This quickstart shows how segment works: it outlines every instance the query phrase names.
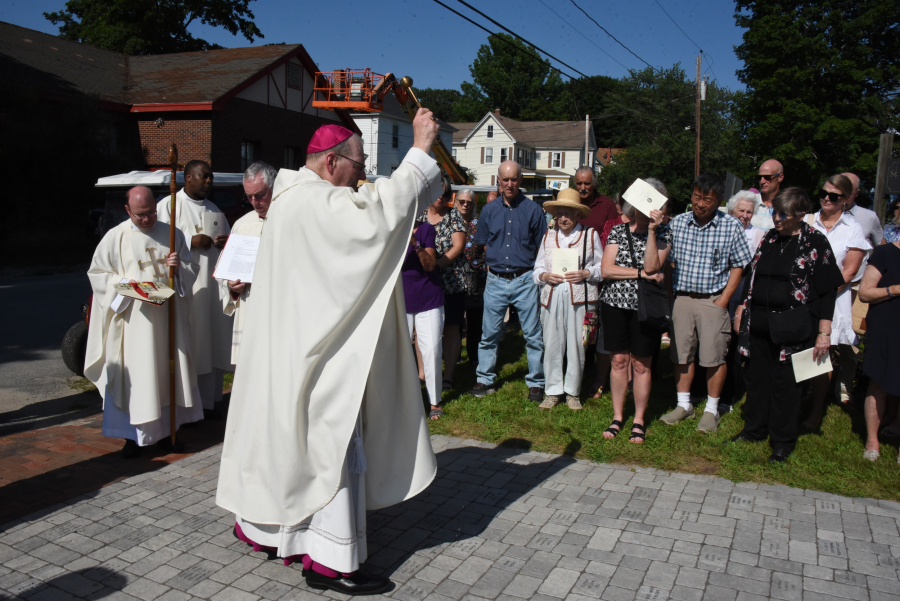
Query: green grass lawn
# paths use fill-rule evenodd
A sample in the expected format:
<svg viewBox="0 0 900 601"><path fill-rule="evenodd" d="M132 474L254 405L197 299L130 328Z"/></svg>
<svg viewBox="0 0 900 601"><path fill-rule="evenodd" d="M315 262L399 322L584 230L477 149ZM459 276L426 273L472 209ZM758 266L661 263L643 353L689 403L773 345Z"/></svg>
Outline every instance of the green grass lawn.
<svg viewBox="0 0 900 601"><path fill-rule="evenodd" d="M696 432L697 417L673 426L665 426L657 419L675 406L673 370L666 350L661 353L647 413L648 433L644 445L628 443L633 404L626 404L626 424L619 436L611 441L603 439L602 434L612 420L612 404L608 393L598 400L586 399L591 393L581 395L585 410L573 413L563 403L549 412L539 411L537 404L527 400L528 390L524 382L527 366L521 332L507 334L500 347L497 393L478 399L467 393L475 381L475 362L468 359L465 352L456 370L454 390L443 393L445 417L430 424L431 433L530 447L534 451L571 454L597 462L645 466L671 471L716 475L738 482L749 481L812 489L843 495L900 500L900 468L897 464L897 440L881 445L881 457L875 464L863 459L865 428L861 408L830 405L820 433L801 436L795 451L785 464L773 466L768 463L770 449L767 442L723 444L742 429L741 404L722 418L717 434L707 435ZM593 373L586 373L584 391L593 381Z"/></svg>

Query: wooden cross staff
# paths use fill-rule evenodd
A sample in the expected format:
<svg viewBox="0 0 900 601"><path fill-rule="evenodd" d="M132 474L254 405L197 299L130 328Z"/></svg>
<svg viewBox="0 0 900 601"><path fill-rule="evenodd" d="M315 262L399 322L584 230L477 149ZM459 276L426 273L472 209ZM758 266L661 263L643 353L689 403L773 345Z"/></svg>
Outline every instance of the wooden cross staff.
<svg viewBox="0 0 900 601"><path fill-rule="evenodd" d="M174 450L176 439L176 368L175 307L175 298L173 297L168 304L168 317L169 365L170 369L169 380L170 404L170 439ZM176 252L176 206L178 155L176 146L173 142L168 151L168 159L171 169L170 191L171 197L170 240L170 252ZM169 266L169 287L175 291L175 267Z"/></svg>

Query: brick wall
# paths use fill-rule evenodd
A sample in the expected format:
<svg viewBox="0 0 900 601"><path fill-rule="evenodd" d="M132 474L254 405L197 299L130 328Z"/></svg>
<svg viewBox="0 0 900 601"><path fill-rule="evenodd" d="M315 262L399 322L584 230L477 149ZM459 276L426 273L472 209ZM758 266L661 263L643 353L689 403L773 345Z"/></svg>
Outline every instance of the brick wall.
<svg viewBox="0 0 900 601"><path fill-rule="evenodd" d="M211 113L206 111L198 112L191 111L183 113L140 113L138 117L138 127L144 158L149 167L168 167L167 160L169 146L174 142L178 149L179 163L183 165L190 160L197 159L204 160L212 164L213 151L212 146L212 126ZM158 126L155 121L160 117L164 120L162 126ZM224 170L213 165L218 172Z"/></svg>
<svg viewBox="0 0 900 601"><path fill-rule="evenodd" d="M256 143L257 154L255 158L269 163L277 168L285 167L284 160L285 147L296 147L299 166L305 163L305 151L312 135L321 125L337 122L314 116L238 98L232 98L227 103L224 111L214 112L212 118L212 164L217 172L241 172L241 141L251 141Z"/></svg>

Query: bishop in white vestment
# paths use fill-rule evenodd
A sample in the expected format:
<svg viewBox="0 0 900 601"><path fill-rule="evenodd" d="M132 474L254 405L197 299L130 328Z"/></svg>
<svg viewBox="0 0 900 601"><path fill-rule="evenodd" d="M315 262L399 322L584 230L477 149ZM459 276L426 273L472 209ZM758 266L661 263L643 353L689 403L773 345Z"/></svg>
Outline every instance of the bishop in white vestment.
<svg viewBox="0 0 900 601"><path fill-rule="evenodd" d="M308 586L354 595L379 593L391 586L387 578L368 576L356 570L366 558L365 511L392 505L418 494L428 486L436 472L408 330L400 271L417 212L441 192L438 164L427 154L438 131L429 111L421 108L414 122L415 144L392 176L356 189L357 180L365 176L362 138L335 124L319 128L308 147L306 168L279 171L253 277L253 302L247 313L223 449L216 503L237 515L234 535L257 548L267 548L289 562L302 559Z"/></svg>
<svg viewBox="0 0 900 601"><path fill-rule="evenodd" d="M193 286L190 318L192 358L196 369L204 410L211 412L222 397L224 373L232 371L231 356L232 317L223 313L220 285L213 277L213 271L230 229L225 216L207 196L212 191L213 177L209 165L202 161L192 160L185 165L185 187L177 193L176 226L183 234L191 252L191 259L197 277ZM204 232L204 212L216 215L214 220L222 229L223 233L214 239L209 236L216 232ZM157 208L159 220L167 224L171 222L170 202L168 198L160 201ZM212 223L207 217L207 225ZM209 417L217 416L215 412Z"/></svg>
<svg viewBox="0 0 900 601"><path fill-rule="evenodd" d="M244 173L243 184L245 195L253 207L252 211L242 217L235 223L231 234L260 237L266 222L268 210L272 200L272 190L277 173L273 167L260 160L251 164ZM251 292L251 282L233 281L222 281L223 291L224 313L234 317L232 340L231 362L237 366L241 338L246 314Z"/></svg>
<svg viewBox="0 0 900 601"><path fill-rule="evenodd" d="M194 277L190 253L183 237L177 231L176 248L169 249L169 226L156 220L156 205L151 191L144 186L129 190L127 210L131 218L106 233L95 251L88 274L93 292L85 368L85 376L95 384L103 397L104 410L102 431L105 436L126 439L125 456L137 456L140 447L164 440L170 435L169 399L168 310L167 305L157 306L119 295L114 288L115 284L133 282L168 283L168 265L177 265L176 294L166 302L175 304L176 368L176 425L200 420L203 416L196 376L190 353L189 305Z"/></svg>

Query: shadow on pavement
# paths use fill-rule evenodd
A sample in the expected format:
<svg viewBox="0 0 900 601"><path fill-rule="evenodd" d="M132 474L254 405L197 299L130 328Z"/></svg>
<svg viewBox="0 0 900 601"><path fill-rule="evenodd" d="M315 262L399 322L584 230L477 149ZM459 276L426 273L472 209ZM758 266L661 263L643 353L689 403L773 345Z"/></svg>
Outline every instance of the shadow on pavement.
<svg viewBox="0 0 900 601"><path fill-rule="evenodd" d="M60 575L43 582L34 578L30 578L10 587L9 591L22 597L31 597L47 599L72 599L74 595L79 598L101 599L115 595L127 585L128 581L124 576L112 570L100 566Z"/></svg>
<svg viewBox="0 0 900 601"><path fill-rule="evenodd" d="M543 523L535 525L504 518L504 512L513 508L525 513L537 506L520 504L522 498L546 492L548 521L568 525L578 516L565 508L575 502L556 499L558 492L550 478L563 473L577 463L573 456L582 446L577 440L569 444L563 456L551 457L543 461L528 453L531 443L522 439L510 439L493 448L477 447L450 448L437 452L438 474L431 486L418 496L403 503L371 513L367 519L369 556L363 569L371 573L388 575L400 587L406 587L410 598L424 598L433 592L456 598L452 591L436 590L435 585L419 580L410 580L432 559L442 553L465 560L474 554L492 562L501 557L508 546L500 541L533 540L529 546L541 551L553 551L563 537L550 534L534 537ZM511 580L515 573L492 568L469 593L493 599ZM440 586L454 586L454 580L446 580Z"/></svg>
<svg viewBox="0 0 900 601"><path fill-rule="evenodd" d="M0 413L0 436L31 430L43 428L85 418L102 412L102 399L96 391L89 391L38 402L30 404L17 410Z"/></svg>

